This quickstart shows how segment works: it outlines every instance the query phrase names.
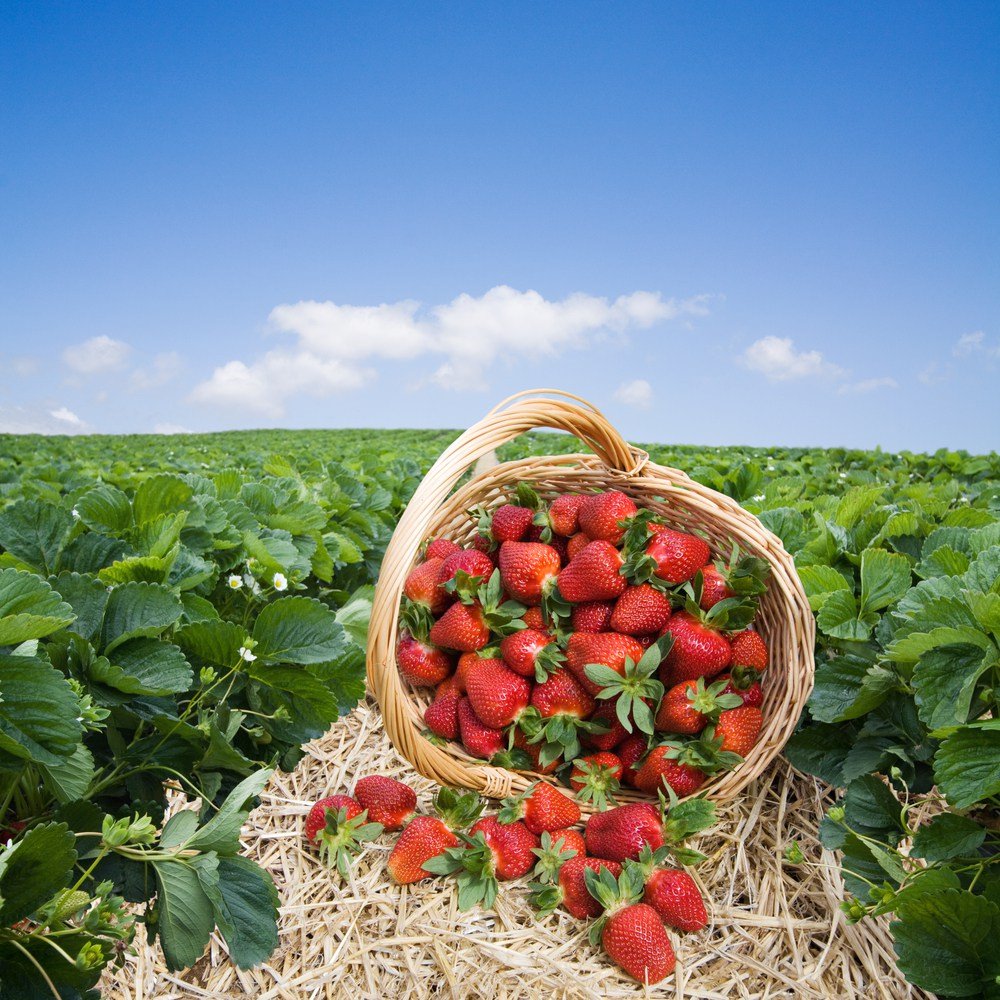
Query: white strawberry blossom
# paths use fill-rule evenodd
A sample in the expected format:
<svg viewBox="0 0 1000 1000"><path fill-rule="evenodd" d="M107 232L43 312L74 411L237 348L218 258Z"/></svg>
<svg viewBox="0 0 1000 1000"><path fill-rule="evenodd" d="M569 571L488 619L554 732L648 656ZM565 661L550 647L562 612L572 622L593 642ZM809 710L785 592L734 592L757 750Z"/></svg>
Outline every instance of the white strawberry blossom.
<svg viewBox="0 0 1000 1000"><path fill-rule="evenodd" d="M230 574L227 582L230 589L237 590L242 588L243 584L243 579L238 575L234 574Z"/></svg>
<svg viewBox="0 0 1000 1000"><path fill-rule="evenodd" d="M274 574L273 579L273 585L276 591L284 591L287 589L288 585L287 579L284 574L279 572Z"/></svg>
<svg viewBox="0 0 1000 1000"><path fill-rule="evenodd" d="M256 655L251 652L247 647L241 646L239 649L239 654L245 662L252 662L257 659Z"/></svg>
<svg viewBox="0 0 1000 1000"><path fill-rule="evenodd" d="M75 507L71 509L71 514L74 519L79 519L80 515L76 507Z"/></svg>

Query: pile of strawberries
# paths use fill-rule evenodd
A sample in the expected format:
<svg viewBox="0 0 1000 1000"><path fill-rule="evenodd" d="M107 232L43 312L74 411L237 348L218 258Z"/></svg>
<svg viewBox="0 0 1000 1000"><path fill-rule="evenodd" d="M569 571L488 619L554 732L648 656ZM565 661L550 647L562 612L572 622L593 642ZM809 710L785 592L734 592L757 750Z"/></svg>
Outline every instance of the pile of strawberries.
<svg viewBox="0 0 1000 1000"><path fill-rule="evenodd" d="M657 983L674 970L676 958L666 927L679 932L700 931L708 921L704 901L692 876L668 860L690 865L704 857L684 844L686 838L713 823L713 805L699 798L656 807L651 802L633 803L591 815L582 834L575 826L581 821L581 810L574 799L545 780L535 783L524 794L505 800L495 815L482 815L483 801L475 794L442 787L435 798L435 815L416 815L416 794L407 785L386 776L374 775L357 780L353 797L338 794L315 803L306 819L305 836L347 878L351 858L384 830L402 831L388 855L387 870L396 883L409 884L437 875L456 877L460 909L494 905L500 883L532 875L529 900L542 914L561 906L577 919L596 918L590 936L621 969L641 982Z"/></svg>
<svg viewBox="0 0 1000 1000"><path fill-rule="evenodd" d="M477 510L478 532L472 547L464 549L444 537L433 540L405 583L397 664L409 684L436 689L424 718L430 738L459 741L469 754L509 768L555 775L598 809L611 802L622 783L653 795L667 787L683 798L696 792L711 774L736 767L753 750L761 731L762 677L769 655L760 634L751 628L768 569L766 562L734 551L727 564L713 563L708 543L694 534L671 529L619 491L560 495L546 505L528 484L519 484L515 498L491 512Z"/></svg>

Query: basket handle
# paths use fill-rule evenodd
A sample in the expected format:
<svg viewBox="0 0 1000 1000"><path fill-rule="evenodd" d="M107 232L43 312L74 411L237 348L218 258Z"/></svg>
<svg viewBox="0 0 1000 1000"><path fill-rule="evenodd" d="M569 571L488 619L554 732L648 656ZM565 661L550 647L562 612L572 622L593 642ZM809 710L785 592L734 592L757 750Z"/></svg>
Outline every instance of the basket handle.
<svg viewBox="0 0 1000 1000"><path fill-rule="evenodd" d="M399 521L386 550L374 595L367 654L368 686L379 702L387 732L395 747L424 774L442 784L467 785L468 773L455 759L420 736L413 709L405 693L395 665L398 607L404 581L438 510L462 475L481 457L526 432L543 427L565 431L584 440L610 472L627 477L637 474L648 461L648 454L630 446L598 409L578 396L559 390L544 389L524 391L506 399L456 439L438 458L416 490ZM507 773L483 764L479 776L487 793L503 796Z"/></svg>

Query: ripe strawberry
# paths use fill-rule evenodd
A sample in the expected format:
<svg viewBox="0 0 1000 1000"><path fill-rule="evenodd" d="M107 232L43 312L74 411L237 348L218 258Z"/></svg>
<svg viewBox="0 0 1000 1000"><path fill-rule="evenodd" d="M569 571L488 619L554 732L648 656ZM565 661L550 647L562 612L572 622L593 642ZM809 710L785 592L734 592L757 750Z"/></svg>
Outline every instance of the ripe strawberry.
<svg viewBox="0 0 1000 1000"><path fill-rule="evenodd" d="M433 733L445 739L454 740L459 737L458 704L461 699L461 695L457 690L451 689L442 692L439 685L438 692L433 702L425 709L424 716L425 725Z"/></svg>
<svg viewBox="0 0 1000 1000"><path fill-rule="evenodd" d="M650 985L660 982L673 972L676 964L676 957L660 917L654 908L645 903L634 903L623 907L609 916L601 932L601 944L608 956L626 973L641 983Z"/></svg>
<svg viewBox="0 0 1000 1000"><path fill-rule="evenodd" d="M585 839L588 853L594 856L615 860L620 862L630 858L637 858L643 845L648 843L654 850L663 845L664 841L660 815L652 804L643 802L624 805L602 812L593 813L588 820L585 830Z"/></svg>
<svg viewBox="0 0 1000 1000"><path fill-rule="evenodd" d="M726 682L722 693L737 695L744 706L760 708L763 702L763 693L760 683L754 680L748 685L739 685L733 676L727 673L718 678L718 682Z"/></svg>
<svg viewBox="0 0 1000 1000"><path fill-rule="evenodd" d="M502 881L519 878L525 875L533 868L536 859L533 850L539 846L539 838L521 820L502 824L495 816L487 816L477 821L470 830L471 836L481 833L493 855L495 876Z"/></svg>
<svg viewBox="0 0 1000 1000"><path fill-rule="evenodd" d="M548 510L548 522L553 533L568 539L577 532L579 520L579 509L585 498L582 494L564 494L555 498L550 504Z"/></svg>
<svg viewBox="0 0 1000 1000"><path fill-rule="evenodd" d="M580 920L599 916L603 911L603 907L591 894L586 886L585 874L587 870L597 873L606 868L615 879L621 874L621 865L617 862L578 854L563 861L555 876L555 884L533 883L534 891L528 899L544 915L551 912L560 904L574 917Z"/></svg>
<svg viewBox="0 0 1000 1000"><path fill-rule="evenodd" d="M680 797L685 797L697 791L707 778L705 772L692 764L676 757L670 757L671 753L684 755L682 749L669 744L652 748L639 770L634 779L635 787L649 794L655 794L669 786Z"/></svg>
<svg viewBox="0 0 1000 1000"><path fill-rule="evenodd" d="M572 674L565 669L556 670L544 683L535 685L529 703L537 709L542 718L550 718L563 715L581 719L589 718L593 713L595 705L593 698L580 686Z"/></svg>
<svg viewBox="0 0 1000 1000"><path fill-rule="evenodd" d="M611 631L611 619L614 603L610 601L595 601L578 604L572 607L571 618L571 627L574 632L597 633Z"/></svg>
<svg viewBox="0 0 1000 1000"><path fill-rule="evenodd" d="M626 573L634 583L645 583L656 577L672 585L683 583L692 578L710 560L710 549L702 539L690 534L673 530L649 520L650 515L645 514L635 519L626 539Z"/></svg>
<svg viewBox="0 0 1000 1000"><path fill-rule="evenodd" d="M461 743L468 753L475 757L488 759L504 747L504 735L502 730L486 726L476 715L467 696L459 701L457 711Z"/></svg>
<svg viewBox="0 0 1000 1000"><path fill-rule="evenodd" d="M583 532L578 532L568 539L567 546L567 555L570 561L593 540Z"/></svg>
<svg viewBox="0 0 1000 1000"><path fill-rule="evenodd" d="M629 735L617 715L615 702L610 701L603 701L595 710L591 717L591 722L599 723L608 728L606 732L595 732L584 734L583 741L587 746L603 751L611 751L620 745Z"/></svg>
<svg viewBox="0 0 1000 1000"><path fill-rule="evenodd" d="M545 746L544 742L534 743L529 743L526 735L521 729L517 729L514 734L514 749L527 755L530 760L530 770L541 775L549 775L555 772L562 763L562 756L557 754L553 760L547 760L544 765L541 761L541 755Z"/></svg>
<svg viewBox="0 0 1000 1000"><path fill-rule="evenodd" d="M635 780L638 773L637 763L646 753L648 749L648 738L637 733L626 737L616 749L623 766L622 779L623 783L635 788Z"/></svg>
<svg viewBox="0 0 1000 1000"><path fill-rule="evenodd" d="M671 614L671 603L667 596L649 584L641 584L627 587L615 603L610 622L613 631L635 636L640 635L656 635L666 626Z"/></svg>
<svg viewBox="0 0 1000 1000"><path fill-rule="evenodd" d="M526 609L523 618L526 628L542 631L547 627L544 618L541 608L537 606L531 606Z"/></svg>
<svg viewBox="0 0 1000 1000"><path fill-rule="evenodd" d="M489 579L495 568L493 560L485 553L474 550L459 550L443 560L439 572L438 585L446 592L455 590L458 580L457 575L460 571L469 578L484 582Z"/></svg>
<svg viewBox="0 0 1000 1000"><path fill-rule="evenodd" d="M580 820L581 815L579 807L571 798L549 783L538 781L520 796L508 798L503 803L496 817L502 824L522 820L529 830L536 835L572 826Z"/></svg>
<svg viewBox="0 0 1000 1000"><path fill-rule="evenodd" d="M756 744L762 725L762 714L760 708L748 707L737 707L722 712L715 727L714 738L722 740L719 751L736 753L745 758Z"/></svg>
<svg viewBox="0 0 1000 1000"><path fill-rule="evenodd" d="M624 494L618 491L608 491L603 493L587 495L580 504L578 514L579 527L592 539L606 541L617 546L622 540L625 529L621 523L633 517L637 511L635 503Z"/></svg>
<svg viewBox="0 0 1000 1000"><path fill-rule="evenodd" d="M505 588L513 599L529 605L538 605L554 586L561 567L561 562L558 552L551 546L536 542L506 542L501 546L499 557L501 579Z"/></svg>
<svg viewBox="0 0 1000 1000"><path fill-rule="evenodd" d="M469 673L479 660L480 658L477 652L470 652L461 654L459 657L453 678L455 682L456 688L461 694L465 694L467 690L467 679Z"/></svg>
<svg viewBox="0 0 1000 1000"><path fill-rule="evenodd" d="M532 524L533 513L529 508L510 504L504 504L494 510L490 527L492 537L497 543L514 542L521 540Z"/></svg>
<svg viewBox="0 0 1000 1000"><path fill-rule="evenodd" d="M762 673L768 668L768 650L759 633L748 629L735 634L731 637L732 653L731 663L735 666L749 667Z"/></svg>
<svg viewBox="0 0 1000 1000"><path fill-rule="evenodd" d="M501 655L508 667L517 674L542 682L563 662L564 656L552 636L546 632L529 627L505 637L500 644Z"/></svg>
<svg viewBox="0 0 1000 1000"><path fill-rule="evenodd" d="M568 554L567 539L552 534L544 528L538 525L533 525L524 536L523 541L528 542L542 542L553 548L559 555L561 565L565 565L569 560Z"/></svg>
<svg viewBox="0 0 1000 1000"><path fill-rule="evenodd" d="M708 921L704 900L693 878L685 871L673 868L657 868L648 876L644 893L644 901L655 909L664 923L678 930L690 932L703 929Z"/></svg>
<svg viewBox="0 0 1000 1000"><path fill-rule="evenodd" d="M433 686L447 678L451 672L452 659L445 651L430 643L420 641L404 630L400 635L397 647L397 664L404 679L414 686Z"/></svg>
<svg viewBox="0 0 1000 1000"><path fill-rule="evenodd" d="M473 793L460 794L453 789L445 787L439 790L435 799L435 810L438 816L417 816L407 825L396 842L388 858L387 867L389 874L398 884L409 884L429 877L433 873L422 867L431 859L460 843L454 831L463 829L476 819L484 807L478 796Z"/></svg>
<svg viewBox="0 0 1000 1000"><path fill-rule="evenodd" d="M356 799L360 806L367 811L370 819L381 824L386 831L398 831L414 812L416 807L416 794L408 785L387 776L379 775L371 775L360 779L356 783L354 793Z"/></svg>
<svg viewBox="0 0 1000 1000"><path fill-rule="evenodd" d="M726 577L712 564L707 564L700 569L703 579L699 605L704 610L709 610L723 599L734 597L734 592L729 588Z"/></svg>
<svg viewBox="0 0 1000 1000"><path fill-rule="evenodd" d="M449 539L442 537L434 539L428 546L424 557L428 560L435 558L445 559L449 556L457 552L461 551L461 547Z"/></svg>
<svg viewBox="0 0 1000 1000"><path fill-rule="evenodd" d="M439 646L466 652L473 652L486 646L490 639L490 630L484 619L483 610L479 604L466 604L460 601L452 604L434 624L430 632L431 642Z"/></svg>
<svg viewBox="0 0 1000 1000"><path fill-rule="evenodd" d="M595 696L602 690L602 686L586 676L585 667L590 664L602 664L624 676L626 658L638 663L643 653L642 647L632 637L613 632L595 634L585 633L574 633L570 636L566 649L566 660L568 668L587 692Z"/></svg>
<svg viewBox="0 0 1000 1000"><path fill-rule="evenodd" d="M722 710L736 707L742 702L735 695L725 693L725 683L716 682L706 687L703 677L681 682L667 691L661 702L656 717L655 726L658 731L693 735L701 732L709 722L716 718Z"/></svg>
<svg viewBox="0 0 1000 1000"><path fill-rule="evenodd" d="M479 719L487 726L496 729L501 729L515 721L527 706L531 690L531 682L508 668L502 659L481 658L470 669L466 679L468 700Z"/></svg>
<svg viewBox="0 0 1000 1000"><path fill-rule="evenodd" d="M606 751L574 759L570 777L570 785L577 793L579 800L592 802L596 809L605 809L607 804L615 802L614 795L620 788L620 780L622 773L622 762L615 754Z"/></svg>
<svg viewBox="0 0 1000 1000"><path fill-rule="evenodd" d="M661 666L661 678L668 689L682 681L703 676L709 678L714 677L729 666L732 650L729 642L721 633L704 624L686 610L672 615L661 635L671 635L674 641Z"/></svg>
<svg viewBox="0 0 1000 1000"><path fill-rule="evenodd" d="M319 801L312 806L306 820L305 837L310 844L318 844L320 857L329 867L336 867L342 877L348 878L353 857L361 853L364 845L382 834L382 824L368 821L368 815L352 797L337 795Z"/></svg>
<svg viewBox="0 0 1000 1000"><path fill-rule="evenodd" d="M623 562L621 554L610 542L598 540L591 542L578 553L558 575L558 588L565 601L575 603L615 599L622 594L626 586L626 580L620 573Z"/></svg>
<svg viewBox="0 0 1000 1000"><path fill-rule="evenodd" d="M451 601L450 595L437 587L443 560L432 558L414 567L410 572L404 584L404 595L413 602L427 608L433 614L439 614Z"/></svg>
<svg viewBox="0 0 1000 1000"><path fill-rule="evenodd" d="M538 762L544 768L560 758L571 759L581 753L580 733L598 727L588 720L594 709L594 699L581 687L566 669L558 669L545 682L535 685L531 695L530 706L522 715L519 723L529 744L539 745Z"/></svg>
<svg viewBox="0 0 1000 1000"><path fill-rule="evenodd" d="M552 843L557 846L562 843L561 852L574 851L576 855L583 856L586 854L586 850L585 841L582 832L574 828L565 828L550 832Z"/></svg>

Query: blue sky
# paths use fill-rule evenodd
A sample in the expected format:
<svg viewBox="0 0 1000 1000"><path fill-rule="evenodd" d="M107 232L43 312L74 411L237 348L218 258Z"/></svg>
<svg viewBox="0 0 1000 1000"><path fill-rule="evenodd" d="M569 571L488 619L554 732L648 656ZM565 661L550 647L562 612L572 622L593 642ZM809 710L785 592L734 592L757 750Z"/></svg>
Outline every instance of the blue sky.
<svg viewBox="0 0 1000 1000"><path fill-rule="evenodd" d="M995 3L765 4L54 4L6 3L0 13L0 359L0 429L56 432L200 430L263 426L465 426L509 392L542 384L565 387L593 399L633 438L669 442L876 446L913 449L998 447L1000 367L1000 8Z"/></svg>

